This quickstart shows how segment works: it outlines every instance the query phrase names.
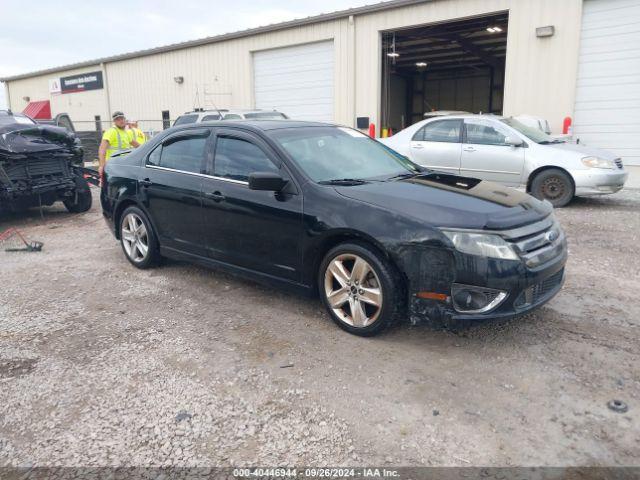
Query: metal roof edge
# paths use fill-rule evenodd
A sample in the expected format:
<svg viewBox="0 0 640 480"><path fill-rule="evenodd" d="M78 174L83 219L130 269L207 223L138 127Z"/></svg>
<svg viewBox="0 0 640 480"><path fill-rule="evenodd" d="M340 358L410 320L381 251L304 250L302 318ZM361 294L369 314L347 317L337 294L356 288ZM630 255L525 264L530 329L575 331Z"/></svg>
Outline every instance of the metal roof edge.
<svg viewBox="0 0 640 480"><path fill-rule="evenodd" d="M291 28L327 21L336 20L354 15L361 15L433 1L434 0L388 0L373 4L307 17L274 24L247 29L229 33L142 50L95 59L6 77L0 78L0 82L9 82L68 70L100 65L102 64L158 54L230 40Z"/></svg>

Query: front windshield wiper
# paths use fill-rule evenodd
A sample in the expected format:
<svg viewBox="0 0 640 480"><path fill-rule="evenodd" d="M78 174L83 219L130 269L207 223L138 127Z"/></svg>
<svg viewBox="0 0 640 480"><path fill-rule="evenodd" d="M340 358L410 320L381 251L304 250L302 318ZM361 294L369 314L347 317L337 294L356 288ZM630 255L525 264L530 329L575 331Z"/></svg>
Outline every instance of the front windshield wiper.
<svg viewBox="0 0 640 480"><path fill-rule="evenodd" d="M408 173L404 173L393 176L388 178L387 180L391 181L392 180L399 180L408 178L412 178L421 175L428 173L426 172L406 172Z"/></svg>
<svg viewBox="0 0 640 480"><path fill-rule="evenodd" d="M555 140L549 141L547 140L539 142L538 143L542 145L555 144L561 144L565 143L565 141L557 139L553 139Z"/></svg>
<svg viewBox="0 0 640 480"><path fill-rule="evenodd" d="M362 179L343 178L345 179L334 179L317 182L322 185L342 185L346 186L353 185L361 185L366 183L369 181Z"/></svg>

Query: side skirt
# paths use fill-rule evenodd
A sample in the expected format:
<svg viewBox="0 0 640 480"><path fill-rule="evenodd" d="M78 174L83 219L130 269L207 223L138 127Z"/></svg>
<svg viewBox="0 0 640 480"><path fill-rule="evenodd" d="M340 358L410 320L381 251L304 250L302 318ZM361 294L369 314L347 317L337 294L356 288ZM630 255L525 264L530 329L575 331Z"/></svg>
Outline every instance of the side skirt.
<svg viewBox="0 0 640 480"><path fill-rule="evenodd" d="M243 278L255 281L266 286L275 286L280 289L310 297L314 296L314 289L310 286L288 280L283 279L242 267L230 264L209 258L189 253L169 247L160 246L160 255L170 258L197 264L210 268L224 271Z"/></svg>

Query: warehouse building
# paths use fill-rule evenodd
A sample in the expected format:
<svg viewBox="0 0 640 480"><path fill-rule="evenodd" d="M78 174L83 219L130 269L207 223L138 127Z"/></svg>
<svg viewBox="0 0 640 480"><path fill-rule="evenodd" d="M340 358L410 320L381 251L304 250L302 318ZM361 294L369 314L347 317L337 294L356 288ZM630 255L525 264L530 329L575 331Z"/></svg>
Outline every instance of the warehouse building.
<svg viewBox="0 0 640 480"><path fill-rule="evenodd" d="M629 164L640 164L640 1L634 0L395 0L318 16L121 55L3 79L10 108L38 115L68 113L80 130L99 129L109 121L109 111L124 110L130 118L141 119L144 130L166 129L178 115L195 108L246 108L277 109L296 119L320 120L362 127L371 121L380 133L382 128L400 129L421 119L429 110L459 110L510 115L529 114L547 119L555 133L561 130L565 117L573 117L573 133L586 144L612 149Z"/></svg>

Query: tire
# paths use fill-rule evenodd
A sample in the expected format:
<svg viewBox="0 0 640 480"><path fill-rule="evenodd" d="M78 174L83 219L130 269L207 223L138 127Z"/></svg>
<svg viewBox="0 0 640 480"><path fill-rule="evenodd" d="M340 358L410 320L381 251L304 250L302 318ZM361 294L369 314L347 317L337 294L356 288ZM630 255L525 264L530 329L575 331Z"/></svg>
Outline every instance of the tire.
<svg viewBox="0 0 640 480"><path fill-rule="evenodd" d="M564 207L573 199L575 192L574 184L571 177L564 171L556 168L544 170L537 174L534 178L531 184L531 194L535 197L542 200L547 200L556 208Z"/></svg>
<svg viewBox="0 0 640 480"><path fill-rule="evenodd" d="M318 284L320 297L331 318L341 328L350 333L364 337L376 335L392 324L396 320L403 304L401 282L392 265L375 250L365 243L342 243L328 252L321 263L318 274Z"/></svg>
<svg viewBox="0 0 640 480"><path fill-rule="evenodd" d="M88 183L85 178L75 175L74 180L76 185L75 194L73 199L64 200L63 202L67 210L71 213L82 213L91 209L92 205L92 194Z"/></svg>
<svg viewBox="0 0 640 480"><path fill-rule="evenodd" d="M153 267L157 265L160 259L158 242L153 229L151 223L145 213L139 208L135 206L130 206L124 210L120 218L119 225L119 232L120 242L124 253L129 262L137 268L141 269L145 269Z"/></svg>

